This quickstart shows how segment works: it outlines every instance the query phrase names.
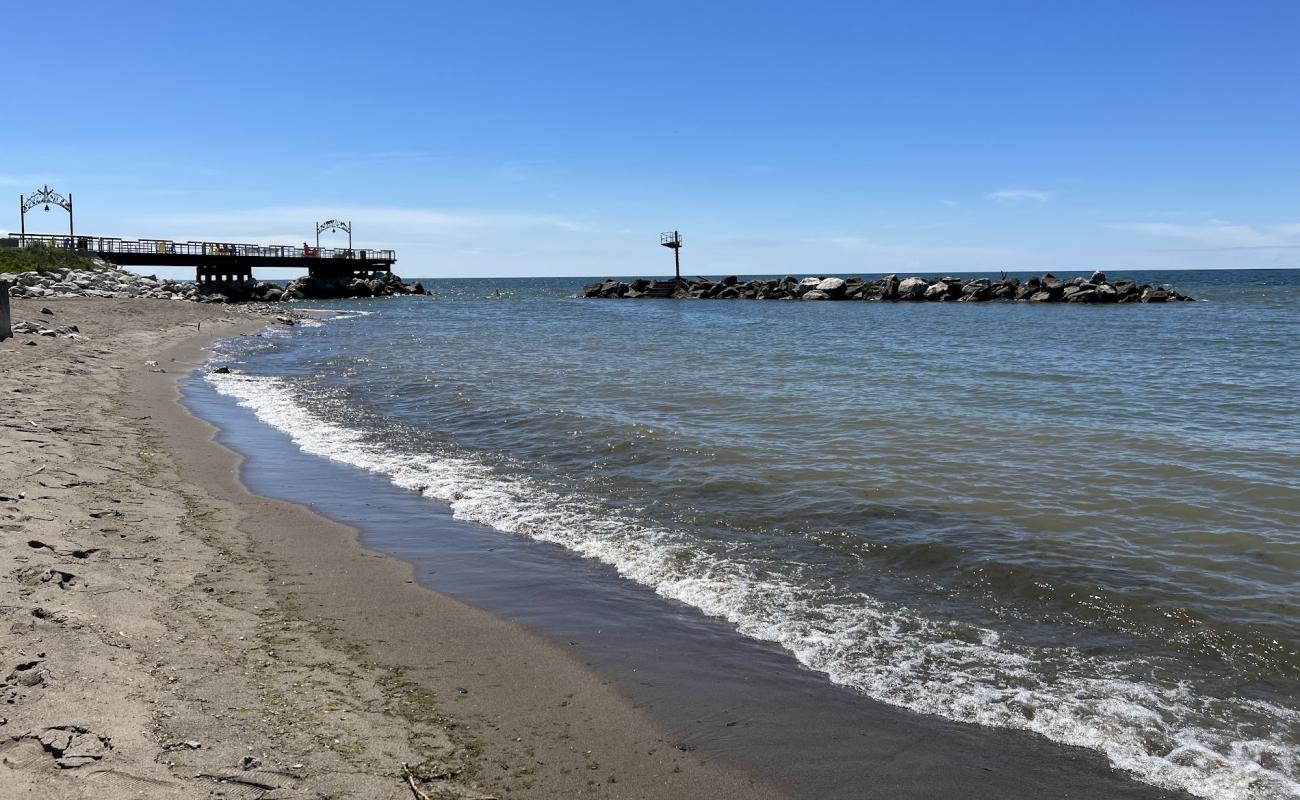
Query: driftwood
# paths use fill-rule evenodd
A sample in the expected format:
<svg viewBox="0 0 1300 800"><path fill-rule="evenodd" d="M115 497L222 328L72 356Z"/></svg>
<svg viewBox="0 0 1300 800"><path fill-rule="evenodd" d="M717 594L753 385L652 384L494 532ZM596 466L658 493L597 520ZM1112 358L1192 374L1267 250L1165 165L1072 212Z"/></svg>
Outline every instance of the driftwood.
<svg viewBox="0 0 1300 800"><path fill-rule="evenodd" d="M403 764L403 768L408 785L417 800L433 800L431 797L420 789L413 773L408 764Z"/></svg>

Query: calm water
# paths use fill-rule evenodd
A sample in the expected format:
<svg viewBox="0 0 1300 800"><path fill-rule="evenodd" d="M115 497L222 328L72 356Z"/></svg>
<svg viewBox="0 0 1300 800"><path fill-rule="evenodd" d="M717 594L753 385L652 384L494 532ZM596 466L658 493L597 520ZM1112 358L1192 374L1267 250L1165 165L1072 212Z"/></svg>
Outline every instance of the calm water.
<svg viewBox="0 0 1300 800"><path fill-rule="evenodd" d="M1143 780L1215 798L1300 798L1300 359L1300 271L1127 273L1140 281L1169 282L1207 302L1152 306L1085 306L578 300L570 296L585 280L427 281L437 297L329 303L344 312L325 324L230 344L234 374L209 379L311 451L389 475L394 483L450 504L457 516L560 545L613 566L624 576L728 621L747 636L779 643L809 667L876 699L958 720L1024 729L1098 750Z"/></svg>

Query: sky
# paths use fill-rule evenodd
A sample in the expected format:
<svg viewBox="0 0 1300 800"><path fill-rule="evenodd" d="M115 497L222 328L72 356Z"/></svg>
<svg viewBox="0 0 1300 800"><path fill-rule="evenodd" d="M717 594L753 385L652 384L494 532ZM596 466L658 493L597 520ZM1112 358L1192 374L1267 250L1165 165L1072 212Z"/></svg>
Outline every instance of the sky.
<svg viewBox="0 0 1300 800"><path fill-rule="evenodd" d="M0 188L15 195L0 228L18 230L17 196L44 185L74 196L78 232L97 235L287 244L314 240L316 221L352 220L356 245L397 249L398 273L411 277L601 276L670 274L672 253L657 246L660 231L682 231L684 273L729 274L1300 267L1300 2L1271 2L690 2L243 2L14 3L0 21L0 51L12 73L0 112ZM30 213L28 231L62 232L68 220L59 211Z"/></svg>

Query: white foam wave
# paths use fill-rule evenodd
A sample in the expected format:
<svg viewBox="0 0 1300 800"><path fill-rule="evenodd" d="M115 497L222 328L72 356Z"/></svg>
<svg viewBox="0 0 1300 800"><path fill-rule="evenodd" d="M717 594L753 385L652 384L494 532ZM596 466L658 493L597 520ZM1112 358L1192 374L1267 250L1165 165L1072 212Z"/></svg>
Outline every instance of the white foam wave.
<svg viewBox="0 0 1300 800"><path fill-rule="evenodd" d="M1270 739L1250 739L1226 724L1213 728L1189 722L1212 718L1229 700L1200 697L1187 685L1159 686L1133 679L1133 665L1099 661L1064 649L1047 654L1003 642L993 631L932 620L867 596L827 586L809 567L803 574L786 562L777 567L737 552L725 557L702 551L685 532L651 526L577 498L561 495L530 479L506 476L470 456L428 454L418 457L391 452L356 430L321 419L295 400L293 389L280 379L232 373L206 376L217 390L253 410L261 420L287 433L305 451L389 476L393 483L449 504L455 516L558 545L613 566L620 574L731 623L745 635L782 644L805 665L877 699L921 712L979 724L1030 730L1062 743L1100 750L1117 767L1153 784L1222 800L1275 800L1300 797L1295 746L1282 738L1291 710L1256 703L1250 711L1277 721Z"/></svg>
<svg viewBox="0 0 1300 800"><path fill-rule="evenodd" d="M373 311L353 309L332 309L322 308L313 310L318 313L329 315L324 317L308 316L299 319L297 325L301 327L314 328L322 327L329 322L367 316L372 315Z"/></svg>

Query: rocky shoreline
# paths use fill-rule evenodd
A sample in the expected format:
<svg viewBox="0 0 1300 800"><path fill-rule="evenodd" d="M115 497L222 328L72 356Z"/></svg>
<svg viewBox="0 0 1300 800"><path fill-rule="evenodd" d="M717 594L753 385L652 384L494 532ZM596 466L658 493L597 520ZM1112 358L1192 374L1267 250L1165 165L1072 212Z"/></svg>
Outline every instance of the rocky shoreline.
<svg viewBox="0 0 1300 800"><path fill-rule="evenodd" d="M945 277L934 279L911 277L901 279L891 274L879 279L823 277L756 279L741 283L735 275L716 280L704 278L665 280L640 279L627 283L612 279L584 286L580 296L586 298L612 298L737 299L825 301L830 300L887 301L977 302L998 300L1036 302L1095 303L1157 303L1195 300L1170 287L1145 284L1126 279L1110 282L1104 272L1094 272L1089 278L1060 279L1050 273L1022 281L1018 278L1005 276L998 279Z"/></svg>
<svg viewBox="0 0 1300 800"><path fill-rule="evenodd" d="M0 288L6 288L10 296L17 298L77 297L147 298L209 303L279 302L303 299L332 299L348 297L374 297L429 294L419 282L408 283L392 273L380 273L368 278L357 276L334 278L298 277L284 287L263 281L252 280L196 283L136 274L95 259L93 269L60 269L47 271L0 274Z"/></svg>

